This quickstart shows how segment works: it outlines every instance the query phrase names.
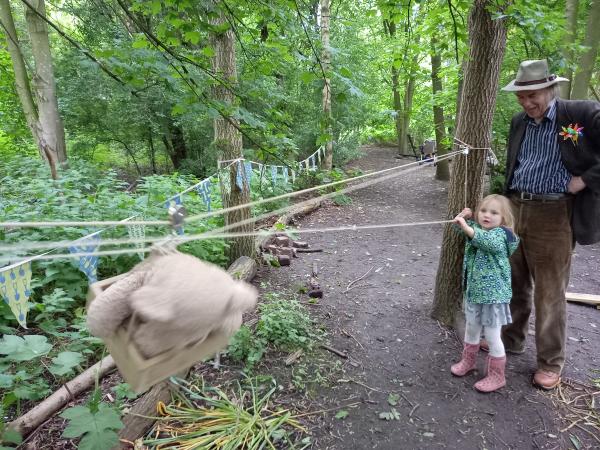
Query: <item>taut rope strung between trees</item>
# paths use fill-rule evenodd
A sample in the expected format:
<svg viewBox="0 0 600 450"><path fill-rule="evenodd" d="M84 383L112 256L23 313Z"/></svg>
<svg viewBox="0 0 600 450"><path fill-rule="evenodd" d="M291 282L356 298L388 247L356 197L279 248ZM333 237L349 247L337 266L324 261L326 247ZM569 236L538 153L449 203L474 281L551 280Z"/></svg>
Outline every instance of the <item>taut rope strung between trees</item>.
<svg viewBox="0 0 600 450"><path fill-rule="evenodd" d="M295 204L286 206L270 212L203 233L187 236L148 238L131 238L102 240L99 245L139 244L150 243L154 244L167 241L173 241L175 245L196 240L221 239L264 235L265 231L260 231L240 233L222 233L228 229L236 228L250 222L255 222L275 214L359 189L396 177L399 173L389 175L355 185ZM216 211L192 216L186 220L186 223L210 217L239 209L292 197L341 184L350 182L418 164L420 162L416 162L364 174L359 176L314 187ZM131 221L127 218L121 221L77 222L8 222L0 223L0 227L5 226L58 226L129 225L135 224L144 225L167 225L170 221ZM27 257L13 264L17 265L29 260L46 260L78 257L92 255L98 256L127 254L150 251L151 247L135 247L126 249L50 255L51 251L32 257ZM294 230L295 233L319 233L339 231L354 231L372 229L393 228L422 225L431 225L448 223L452 220L440 220L442 221L415 222L358 226L329 227L320 229ZM9 246L0 246L0 251L43 249L48 248L56 249L68 247L78 240L50 242L44 241L17 244ZM469 149L493 151L489 148L481 148L471 147L458 139L454 138L460 145L461 150L449 153L438 158L437 161L447 159L461 153L467 158ZM0 263L13 260L15 258L0 257ZM467 186L466 165L465 170L465 205ZM239 160L224 161L230 163L226 168ZM184 191L178 195L192 190L193 186ZM102 230L91 235L99 234Z"/></svg>
<svg viewBox="0 0 600 450"><path fill-rule="evenodd" d="M236 228L245 224L258 221L276 214L283 213L293 208L300 207L349 192L367 187L395 177L402 173L408 172L404 171L390 174L333 192L326 194L291 205L285 206L276 210L267 212L258 217L254 217L225 226L218 229L208 231L196 236L207 236L202 239L215 238L219 238L221 233L229 229ZM70 247L74 241L60 241L56 242L42 241L37 242L13 244L6 246L0 246L0 251L44 249L53 248L53 249ZM100 245L136 244L164 240L163 235L159 238L132 238L112 239L102 240ZM365 176L387 172L393 169L415 166L415 162L404 165L395 167L349 179L342 181L347 183L365 177ZM281 197L288 197L315 190L314 188L304 190L266 199L266 201L274 201ZM96 255L111 254L106 251L103 253L98 252L88 253L70 253L69 255L73 257L88 255L92 254ZM248 207L265 202L265 200L260 200L228 209L235 209L244 207ZM323 189L341 182L336 182L318 186L317 189ZM443 156L440 160L452 157L461 152L454 152ZM0 258L0 262L8 260L8 257ZM227 210L218 210L217 214L227 211ZM123 254L127 252L121 251L113 254ZM413 167L408 170L415 170L419 167ZM41 259L53 259L48 256ZM97 231L95 235L102 231ZM139 251L143 250L135 248Z"/></svg>

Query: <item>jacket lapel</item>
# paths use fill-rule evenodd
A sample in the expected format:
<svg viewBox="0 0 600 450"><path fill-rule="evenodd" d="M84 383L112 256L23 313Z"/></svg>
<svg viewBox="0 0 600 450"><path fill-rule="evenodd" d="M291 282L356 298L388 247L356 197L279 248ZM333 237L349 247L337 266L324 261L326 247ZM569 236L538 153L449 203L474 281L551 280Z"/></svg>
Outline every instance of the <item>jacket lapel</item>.
<svg viewBox="0 0 600 450"><path fill-rule="evenodd" d="M516 121L513 139L511 139L511 144L509 149L507 165L508 165L507 172L511 178L514 171L516 164L519 151L524 135L526 127L526 123L523 117L519 116Z"/></svg>

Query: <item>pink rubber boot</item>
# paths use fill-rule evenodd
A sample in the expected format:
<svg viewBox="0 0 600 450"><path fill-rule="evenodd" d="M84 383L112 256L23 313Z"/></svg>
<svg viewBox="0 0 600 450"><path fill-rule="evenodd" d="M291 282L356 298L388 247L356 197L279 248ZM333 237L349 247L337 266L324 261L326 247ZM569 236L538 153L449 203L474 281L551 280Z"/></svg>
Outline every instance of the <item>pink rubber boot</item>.
<svg viewBox="0 0 600 450"><path fill-rule="evenodd" d="M463 348L462 357L461 361L451 366L451 372L453 375L461 377L464 376L471 371L475 369L476 362L476 358L479 350L479 344L471 344L465 343Z"/></svg>
<svg viewBox="0 0 600 450"><path fill-rule="evenodd" d="M488 356L487 363L487 375L474 385L475 389L481 392L488 393L497 390L506 385L505 374L506 357L496 357Z"/></svg>

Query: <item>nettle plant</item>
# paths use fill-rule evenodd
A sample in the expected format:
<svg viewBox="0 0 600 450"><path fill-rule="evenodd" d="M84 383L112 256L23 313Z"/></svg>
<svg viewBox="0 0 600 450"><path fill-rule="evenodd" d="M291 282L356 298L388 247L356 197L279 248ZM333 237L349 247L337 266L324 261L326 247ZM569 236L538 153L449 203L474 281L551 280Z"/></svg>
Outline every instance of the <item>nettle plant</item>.
<svg viewBox="0 0 600 450"><path fill-rule="evenodd" d="M301 349L306 350L312 349L323 338L323 332L316 327L306 308L294 298L283 298L281 294L273 292L266 294L263 302L259 305L258 310L260 317L254 331L244 324L232 339L227 351L228 355L237 361L244 362L247 370L251 370L262 358L264 354L269 348L280 351L291 352Z"/></svg>

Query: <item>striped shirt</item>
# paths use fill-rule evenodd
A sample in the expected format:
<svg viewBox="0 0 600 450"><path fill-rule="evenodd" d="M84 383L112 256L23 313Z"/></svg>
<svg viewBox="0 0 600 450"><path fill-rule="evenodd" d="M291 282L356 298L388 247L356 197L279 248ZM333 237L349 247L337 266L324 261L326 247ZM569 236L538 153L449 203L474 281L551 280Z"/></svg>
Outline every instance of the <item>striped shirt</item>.
<svg viewBox="0 0 600 450"><path fill-rule="evenodd" d="M556 123L556 101L552 101L551 105L540 123L536 125L535 120L526 115L524 119L527 123L525 133L517 159L517 164L510 187L511 190L536 194L562 193L567 192L567 188L571 175L562 163L558 142Z"/></svg>

